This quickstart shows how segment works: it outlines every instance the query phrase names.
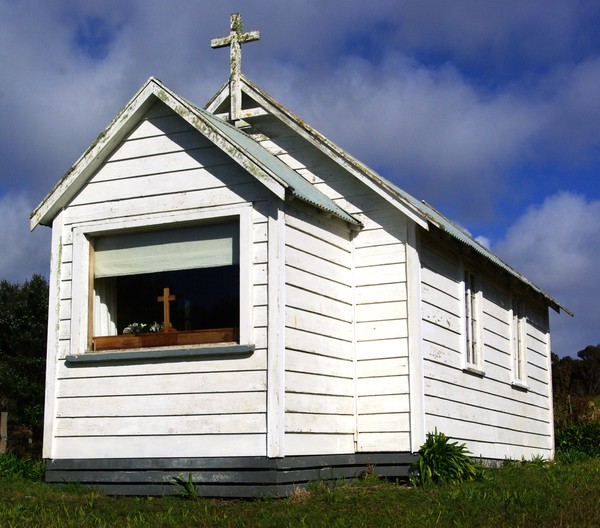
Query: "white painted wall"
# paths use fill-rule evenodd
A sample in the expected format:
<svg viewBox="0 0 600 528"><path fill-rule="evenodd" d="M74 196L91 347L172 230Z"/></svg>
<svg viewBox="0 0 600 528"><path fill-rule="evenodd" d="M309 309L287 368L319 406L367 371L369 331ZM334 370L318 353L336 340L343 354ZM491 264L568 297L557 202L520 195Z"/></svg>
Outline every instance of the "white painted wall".
<svg viewBox="0 0 600 528"><path fill-rule="evenodd" d="M240 456L266 454L267 328L267 227L269 191L160 103L152 108L145 118L96 173L62 215L60 255L59 314L55 343L59 351L52 367L56 372L55 397L46 409L55 417L45 445L45 455L51 458ZM245 205L253 202L251 216L251 299L252 336L256 351L248 358L236 359L123 363L111 366L97 364L82 366L66 365L64 359L68 353L79 353L72 338L73 300L82 289L81 284L73 284L72 278L82 274L73 269L73 251L74 233L97 223L138 221L177 218L213 210L216 214Z"/></svg>
<svg viewBox="0 0 600 528"><path fill-rule="evenodd" d="M510 291L501 280L483 272L483 378L464 371L460 258L423 237L421 249L416 242L415 226L383 199L273 117L260 117L251 131L262 144L365 225L356 233L344 222L300 201L275 203L270 192L163 105L157 104L102 166L57 220L53 246L53 267L58 275L52 298L60 299L57 311L51 313L50 347L58 351L48 372L56 371L47 402L45 453L48 458L240 456L272 456L380 451L414 451L426 431L436 428L467 444L475 455L497 458L552 454L552 419L549 395L549 337L544 309L527 303L527 390L512 385L510 347ZM255 353L243 359L67 366L63 359L70 353L82 353L81 320L85 313L84 271L73 268L73 253L85 253L82 233L91 226L153 223L208 214L221 215L249 205L249 318ZM409 321L408 307L422 312Z"/></svg>
<svg viewBox="0 0 600 528"><path fill-rule="evenodd" d="M448 250L446 243L423 234L421 250L422 274L422 318L424 345L425 421L427 432L436 428L454 439L465 442L474 455L496 459L529 457L533 455L552 456L553 448L550 376L548 367L549 345L547 315L542 307L525 300L527 317L527 390L513 385L511 347L511 308L508 278L490 272L491 268L482 265L475 255L470 255L470 267L477 270L481 278L483 305L483 375L476 375L464 369L463 329L461 325L462 307L462 278L460 257Z"/></svg>
<svg viewBox="0 0 600 528"><path fill-rule="evenodd" d="M286 393L285 436L285 454L323 454L355 451L353 443L355 426L354 403L353 317L351 278L351 249L348 228L341 222L313 217L309 208L294 204L288 207L286 218L286 287L286 329L285 386Z"/></svg>
<svg viewBox="0 0 600 528"><path fill-rule="evenodd" d="M342 208L361 219L365 227L358 233L351 232L338 221L307 213L301 214L299 207L287 208L286 259L287 297L286 360L286 454L368 451L410 451L410 416L407 307L406 258L407 227L405 218L395 209L301 137L274 118L265 117L252 129L260 135L263 146L301 174L323 193L337 202Z"/></svg>

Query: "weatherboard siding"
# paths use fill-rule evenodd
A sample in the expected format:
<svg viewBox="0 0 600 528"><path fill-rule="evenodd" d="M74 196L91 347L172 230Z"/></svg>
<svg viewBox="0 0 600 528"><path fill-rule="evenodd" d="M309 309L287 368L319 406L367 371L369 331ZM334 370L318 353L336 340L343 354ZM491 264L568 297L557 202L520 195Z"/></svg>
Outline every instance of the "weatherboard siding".
<svg viewBox="0 0 600 528"><path fill-rule="evenodd" d="M357 398L358 451L395 450L410 450L409 368L408 361L408 325L406 275L406 219L401 215L396 215L393 222L387 204L378 204L379 209L365 213L364 228L354 239L355 256L354 262L356 309Z"/></svg>
<svg viewBox="0 0 600 528"><path fill-rule="evenodd" d="M354 368L352 344L353 311L351 289L351 257L350 232L344 223L315 213L311 208L293 203L286 209L285 246L285 332L286 336L285 379L285 455L321 454L353 451L353 437L355 425L354 406Z"/></svg>
<svg viewBox="0 0 600 528"><path fill-rule="evenodd" d="M58 349L52 442L46 456L56 459L66 458L265 456L267 440L266 400L267 394L267 255L269 191L183 121L160 103L149 111L144 120L108 158L63 213L58 320ZM73 284L74 229L102 221L161 215L244 204L253 201L251 267L253 353L247 357L149 362L96 363L83 366L64 363L68 353L80 353L71 342L73 300L79 293L77 284Z"/></svg>
<svg viewBox="0 0 600 528"><path fill-rule="evenodd" d="M293 286L295 279L315 284L315 294L335 295L338 305L329 303L323 305L323 313L331 313L352 324L351 330L343 333L348 341L347 348L353 353L345 364L338 366L337 375L347 380L354 368L354 402L347 396L324 394L323 408L336 407L341 399L348 405L355 405L354 430L356 443L352 447L349 436L342 443L345 449L373 451L410 450L410 434L406 267L406 220L398 211L281 122L265 116L252 130L262 135L262 145L298 172L341 207L361 220L364 227L351 235L351 260L347 265L352 270L348 280L334 268L340 264L333 256L328 263L322 257L316 262L308 261L306 270L300 271L306 257L305 253L296 254L296 247L286 247L286 257L290 265L286 271L289 286L287 295L297 294ZM338 347L334 332L343 325L321 320L317 331L324 335L307 337L291 325L286 329L287 343L301 341L307 349L317 346L334 354ZM329 427L351 427L349 407L343 421L330 421ZM332 286L330 277L352 287ZM317 430L320 426L306 418L306 423ZM293 310L288 316L292 320L296 315ZM315 445L324 438L314 438ZM337 449L341 446L330 442L331 446ZM317 250L317 254L321 257L326 254ZM308 357L304 364L313 364ZM325 370L321 377L329 375Z"/></svg>
<svg viewBox="0 0 600 528"><path fill-rule="evenodd" d="M527 306L528 319L526 336L527 356L527 389L513 385L511 338L512 313L507 284L502 284L502 277L481 273L483 344L482 375L465 370L463 343L462 278L459 257L451 252L443 253L424 237L421 253L423 353L424 357L425 421L427 432L436 428L456 440L465 442L474 455L496 459L529 457L533 455L553 456L552 417L549 401L548 344L547 323L544 315L531 306ZM539 320L538 329L532 324L533 318Z"/></svg>

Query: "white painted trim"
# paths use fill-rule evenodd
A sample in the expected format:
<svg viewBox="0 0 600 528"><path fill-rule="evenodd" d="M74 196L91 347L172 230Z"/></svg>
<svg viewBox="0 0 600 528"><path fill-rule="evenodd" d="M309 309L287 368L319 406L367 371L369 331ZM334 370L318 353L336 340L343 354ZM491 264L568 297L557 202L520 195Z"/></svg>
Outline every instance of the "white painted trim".
<svg viewBox="0 0 600 528"><path fill-rule="evenodd" d="M211 123L207 117L196 110L186 101L170 90L156 79L150 78L118 114L109 125L88 148L32 213L30 220L30 229L34 229L39 223L45 224L51 221L56 212L67 205L94 172L103 162L107 152L111 151L131 130L151 106L160 100L224 152L280 198L284 200L286 186L277 175L267 170L260 161L253 159L233 140Z"/></svg>
<svg viewBox="0 0 600 528"><path fill-rule="evenodd" d="M270 214L268 220L268 332L267 371L267 456L271 458L286 456L284 443L285 435L285 215L280 202L272 197L270 207Z"/></svg>
<svg viewBox="0 0 600 528"><path fill-rule="evenodd" d="M58 208L64 207L75 195L89 176L99 167L103 160L102 153L111 151L128 133L146 111L156 102L156 98L150 97L158 91L157 79L150 78L119 113L108 126L87 149L32 213L30 221L30 229L34 229L38 223L44 224L50 221Z"/></svg>
<svg viewBox="0 0 600 528"><path fill-rule="evenodd" d="M71 326L70 355L77 355L85 353L88 348L88 335L89 327L88 323L89 307L89 278L90 252L91 246L85 232L77 228L73 230L73 254L72 289L71 312L70 317Z"/></svg>
<svg viewBox="0 0 600 528"><path fill-rule="evenodd" d="M234 208L223 208L229 211L233 209L238 211L240 235L240 264L239 268L240 278L240 291L239 340L240 344L254 344L254 310L252 272L253 236L252 207L250 203L243 206L237 206Z"/></svg>
<svg viewBox="0 0 600 528"><path fill-rule="evenodd" d="M170 91L162 84L157 90L156 94L159 98L205 137L264 185L281 200L285 199L286 186L279 176L266 168L264 164L250 156L249 152L241 150L240 146L232 139L219 130L204 116L193 110L188 103L173 92Z"/></svg>
<svg viewBox="0 0 600 528"><path fill-rule="evenodd" d="M421 267L417 237L417 224L407 219L406 265L407 289L408 335L410 403L410 424L411 430L410 439L412 452L417 452L426 439L425 414L423 352L421 307Z"/></svg>
<svg viewBox="0 0 600 528"><path fill-rule="evenodd" d="M229 81L227 81L221 88L212 98L206 105L204 109L213 114L214 114L216 110L229 96ZM223 115L229 116L229 113Z"/></svg>
<svg viewBox="0 0 600 528"><path fill-rule="evenodd" d="M359 424L358 401L358 366L357 343L357 322L356 311L357 307L356 296L356 247L355 240L358 232L350 230L351 242L351 270L352 310L352 350L354 391L353 396L354 428L354 451L359 453L360 449L359 435L360 437Z"/></svg>
<svg viewBox="0 0 600 528"><path fill-rule="evenodd" d="M552 378L551 349L551 338L549 320L548 307L545 308L546 314L546 351L547 377L546 382L548 389L548 397L549 415L548 419L550 452L549 458L552 460L556 457L555 445L554 412L554 404Z"/></svg>
<svg viewBox="0 0 600 528"><path fill-rule="evenodd" d="M55 407L57 390L56 369L56 364L58 360L60 312L60 294L63 218L63 212L60 212L53 221L52 232L50 269L48 325L46 363L46 374L43 441L43 458L53 458L53 444L55 421Z"/></svg>
<svg viewBox="0 0 600 528"><path fill-rule="evenodd" d="M73 259L71 340L70 355L79 355L85 353L88 347L88 335L89 263L90 237L106 234L111 234L124 230L147 228L155 226L172 227L198 221L238 217L240 232L240 344L253 344L252 253L253 232L252 217L252 203L192 211L172 212L138 216L134 218L123 218L96 223L92 222L76 225L73 229Z"/></svg>
<svg viewBox="0 0 600 528"><path fill-rule="evenodd" d="M430 229L427 220L412 205L405 203L398 198L391 195L383 189L381 185L377 184L374 180L377 176L371 173L371 178L356 168L357 163L349 162L349 155L328 140L318 132L305 124L300 125L301 120L292 114L289 110L280 108L271 103L268 99L248 84L246 79L242 77L242 90L259 104L322 152L338 164L346 169L355 177L425 230Z"/></svg>
<svg viewBox="0 0 600 528"><path fill-rule="evenodd" d="M462 258L459 265L460 277L460 316L461 344L462 368L466 372L481 376L485 375L483 354L484 350L483 335L483 296L482 292L483 284L480 275L474 270L463 263ZM468 272L473 273L475 289L476 289L474 306L472 306L471 312L475 314L476 318L475 332L476 354L476 361L473 363L468 360L469 352L467 349L467 331L466 294L465 273Z"/></svg>
<svg viewBox="0 0 600 528"><path fill-rule="evenodd" d="M523 313L523 309L519 310L517 306L523 307L525 301L521 297L510 292L509 300L510 304L509 314L510 320L509 332L510 336L511 383L517 387L528 388L527 382L528 378L527 349L527 328L527 321L526 317ZM522 377L518 375L520 367L523 371Z"/></svg>

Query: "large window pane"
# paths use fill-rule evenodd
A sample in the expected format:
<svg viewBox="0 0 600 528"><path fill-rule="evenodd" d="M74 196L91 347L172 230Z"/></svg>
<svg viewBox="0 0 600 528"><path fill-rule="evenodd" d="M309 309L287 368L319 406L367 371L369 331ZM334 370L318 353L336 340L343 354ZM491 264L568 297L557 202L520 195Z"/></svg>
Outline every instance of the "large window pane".
<svg viewBox="0 0 600 528"><path fill-rule="evenodd" d="M236 334L239 327L240 308L239 229L237 222L223 223L152 232L138 232L122 235L99 237L95 240L94 269L93 334L96 337L128 334L135 328L133 333L162 331L177 333L229 328ZM169 328L161 327L165 319L165 303L160 299L167 288L171 298L168 305Z"/></svg>

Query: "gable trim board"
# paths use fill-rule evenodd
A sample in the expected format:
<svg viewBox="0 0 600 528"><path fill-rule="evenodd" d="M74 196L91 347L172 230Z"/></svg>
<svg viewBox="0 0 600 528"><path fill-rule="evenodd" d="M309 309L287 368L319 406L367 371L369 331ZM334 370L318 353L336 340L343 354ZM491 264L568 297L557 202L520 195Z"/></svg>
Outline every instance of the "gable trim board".
<svg viewBox="0 0 600 528"><path fill-rule="evenodd" d="M146 111L159 99L240 165L281 199L285 199L286 192L344 220L355 226L360 226L360 222L312 186L307 181L277 158L269 153L236 128L193 105L173 92L157 79L151 77L145 84L58 183L31 215L31 229L35 228L38 224L48 225L59 210L71 200L99 166L105 155L113 150L131 130Z"/></svg>
<svg viewBox="0 0 600 528"><path fill-rule="evenodd" d="M470 445L474 454L550 453L549 344L547 308L565 309L432 208L412 198L344 152L242 76L244 103L259 105L242 112L250 127L242 130L215 116L228 106L228 86L223 87L203 111L151 77L35 210L30 225L53 225L51 294L44 457L49 458L49 480L82 478L112 493L171 493L163 484L181 472L192 471L203 495L255 496L264 493L286 494L310 480L357 476L367 463L376 463L378 475L404 477L409 463L432 427L453 426L449 436L465 441L474 416L486 406L471 399L478 393L495 402ZM224 221L235 218L240 230L239 339L234 343L90 352L93 247L96 237ZM481 378L465 372L460 288L463 256L489 275L482 296L486 373ZM517 283L528 293L533 319L523 331L527 344L528 387L515 394L510 356L510 285ZM431 243L443 256L428 255ZM515 426L527 439L515 440ZM500 283L508 289L494 293Z"/></svg>

